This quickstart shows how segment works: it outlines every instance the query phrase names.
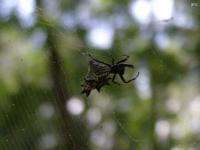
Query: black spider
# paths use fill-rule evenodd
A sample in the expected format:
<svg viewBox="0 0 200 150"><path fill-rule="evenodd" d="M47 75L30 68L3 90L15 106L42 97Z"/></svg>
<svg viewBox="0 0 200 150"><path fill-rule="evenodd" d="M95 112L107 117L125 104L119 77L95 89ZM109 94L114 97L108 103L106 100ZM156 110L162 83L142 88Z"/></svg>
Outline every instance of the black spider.
<svg viewBox="0 0 200 150"><path fill-rule="evenodd" d="M84 77L84 82L81 84L82 88L82 93L85 93L87 97L93 89L95 89L100 92L101 88L105 85L110 85L108 81L112 79L112 82L118 84L115 80L116 75L118 74L124 83L128 83L134 80L139 76L139 71L138 73L135 77L127 81L124 79L123 75L125 71L125 67L135 68L134 67L133 65L122 63L124 62L130 57L126 56L127 57L115 63L114 59L112 59L112 65L106 63L96 59L89 55L90 59L91 58L93 59L89 61L89 65L88 72L85 78ZM113 76L111 79L110 74L113 74Z"/></svg>
<svg viewBox="0 0 200 150"><path fill-rule="evenodd" d="M97 79L102 76L110 76L108 75L113 74L112 81L113 83L118 84L120 84L119 83L115 81L115 78L117 74L118 74L121 79L124 83L128 83L134 80L139 76L139 71L135 77L127 81L125 79L123 76L126 67L133 68L135 67L133 65L124 63L124 62L128 60L129 56L127 56L123 59L118 61L115 63L115 61L112 57L112 64L109 64L102 61L94 58L89 54L89 56L92 60L90 62L90 68L92 71L93 77L94 75Z"/></svg>

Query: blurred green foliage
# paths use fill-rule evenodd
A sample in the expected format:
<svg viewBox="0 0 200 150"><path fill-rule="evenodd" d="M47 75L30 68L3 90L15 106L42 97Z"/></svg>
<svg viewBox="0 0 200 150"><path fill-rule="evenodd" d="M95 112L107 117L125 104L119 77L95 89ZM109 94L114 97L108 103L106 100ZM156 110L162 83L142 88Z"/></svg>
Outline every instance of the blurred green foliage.
<svg viewBox="0 0 200 150"><path fill-rule="evenodd" d="M150 23L144 24L138 22L129 12L132 1L128 0L124 1L105 0L87 1L66 1L62 0L50 2L39 0L35 0L34 12L30 15L36 17L31 25L26 25L25 21L21 19L16 7L10 10L10 14L6 15L2 7L6 4L6 0L2 0L0 4L1 9L0 18L0 150L64 150L66 145L77 145L68 149L73 150L77 149L81 150L151 150L196 150L200 148L199 139L200 113L197 108L200 104L200 82L199 78L200 72L200 50L199 9L190 7L190 3L183 1L174 1L174 15L179 13L181 17L188 16L185 26L177 23L178 19L174 17L172 21L163 22L152 17ZM88 99L80 93L81 89L80 85L87 72L89 58L86 53L91 53L94 57L110 63L111 56L120 59L124 53L131 57L127 62L135 65L134 73L127 70L125 77L130 78L140 71L140 77L132 84L128 84L105 86L100 93L93 91ZM91 45L87 38L94 24L101 26L102 22L111 26L114 35L111 47L103 49ZM84 109L79 115L73 115L67 105L73 98L77 98ZM163 48L156 40L160 32L168 37L168 45ZM51 47L58 55L58 62L51 62ZM61 89L61 95L55 89L55 76L56 72ZM52 69L53 63L57 64L61 73ZM70 121L66 121L66 115L61 108L69 112ZM187 14L178 9L178 5L188 6L184 8ZM118 16L122 25L117 26L115 20ZM66 137L72 140L71 144L67 144ZM66 104L61 101L63 93ZM68 131L62 130L62 123ZM52 39L48 41L50 31ZM192 26L187 22L192 21Z"/></svg>

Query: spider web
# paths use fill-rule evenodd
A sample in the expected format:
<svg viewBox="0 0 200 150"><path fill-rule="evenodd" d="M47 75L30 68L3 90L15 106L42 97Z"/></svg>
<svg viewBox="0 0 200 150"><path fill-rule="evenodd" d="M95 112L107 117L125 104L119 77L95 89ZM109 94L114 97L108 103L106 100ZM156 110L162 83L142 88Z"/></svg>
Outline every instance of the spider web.
<svg viewBox="0 0 200 150"><path fill-rule="evenodd" d="M137 88L137 80L135 85L117 87L115 86L107 87L100 93L93 91L90 97L86 98L78 93L81 91L76 89L81 83L73 82L69 81L69 85L67 87L68 92L71 94L69 99L65 107L70 112L73 119L77 123L74 128L78 131L73 132L78 135L80 138L75 137L75 139L85 142L86 141L86 145L92 149L111 149L116 148L115 145L120 146L117 142L121 140L124 145L128 145L128 148L135 148L135 145L141 145L145 144L147 140L142 135L137 133L136 129L139 124L135 125L136 121L131 122L136 118L143 118L139 114L134 114L132 109L137 109L135 106L137 102L131 102L138 99ZM64 149L65 147L62 138L66 136L65 133L60 134L61 127L57 124L65 122L60 118L55 116L60 110L56 106L60 105L59 98L54 96L49 92L52 85L46 81L41 79L41 85L46 85L38 91L34 86L27 87L22 87L22 91L17 91L21 94L14 96L8 101L7 108L10 111L3 110L1 118L3 122L7 122L11 127L7 126L5 128L10 133L2 137L2 148L7 150L24 149L30 148L31 149ZM88 44L84 41L76 43L75 40L69 44L75 50L68 53L74 55L76 54L81 55L80 59L85 59L84 64L87 67L88 59L88 54L91 54L95 56L109 61L115 51L97 50L93 50L85 48ZM44 20L38 23L51 28L55 31L54 35L61 40L65 40L66 33L62 31L69 29L53 22L49 22L49 20ZM67 68L66 64L73 59L67 61L62 59L59 66L64 76L69 78L65 80L77 80L71 76L74 72ZM155 56L157 62L163 67L167 62L160 57L161 52L153 48L150 53ZM44 17L40 14L46 13L41 7L36 7L36 14L40 17ZM38 54L43 54L42 59L49 61L49 53L46 51ZM21 57L21 58L18 64L23 65L27 62L26 58ZM20 141L19 135L23 137L30 136L31 140L30 141L25 138ZM26 34L30 33L29 29L25 29L21 30ZM78 59L70 63L72 64L78 62L80 66L81 64ZM88 132L87 140L85 140L85 133L83 129ZM15 118L19 118L21 117L19 125ZM33 148L31 141L36 141ZM141 122L150 119L145 117ZM144 127L145 132L149 127ZM37 60L40 62L44 64L42 60ZM130 51L125 51L126 55ZM130 116L126 118L122 118L125 116ZM14 46L10 48L14 50ZM116 56L120 57L120 53ZM34 79L26 79L30 81ZM6 102L9 98L5 98ZM135 128L131 128L131 126L135 126ZM43 77L48 79L48 76ZM16 111L19 115L17 117ZM132 114L136 115L130 117ZM78 85L71 85L74 84L80 84ZM131 89L132 91L126 92ZM35 118L32 120L29 118ZM65 58L64 56L60 58ZM16 126L16 128L11 126ZM70 137L71 135L66 135ZM63 53L67 54L68 52Z"/></svg>
<svg viewBox="0 0 200 150"><path fill-rule="evenodd" d="M38 117L38 121L35 122L35 126L37 126L43 134L43 136L42 134L38 143L42 145L40 146L46 149L56 146L57 139L55 137L60 136L56 133L54 133L53 125L51 125L47 128L45 127L45 123L49 122L41 121ZM55 105L59 105L59 101L55 98L52 105L50 101L42 102L39 106L39 112L41 116L39 117L49 118L47 117L52 117L54 111L55 112L59 112L58 108L53 106ZM139 140L132 136L123 124L119 120L117 116L116 117L115 112L113 109L113 119L118 128L122 131L122 134L126 135L130 141L135 142L140 142L143 140ZM26 123L26 119L30 117L35 115L32 110L31 105L25 104L18 102L18 99L16 99L16 102L12 103L13 108L14 107L18 105L21 105L21 109L23 110L26 115L24 120L22 120L22 124L26 126L30 126L28 125L30 124ZM54 26L54 24L50 22L46 21L39 22L42 24L54 29L56 33L54 36L58 36L56 34L61 35L64 37L66 35L61 30ZM76 49L77 51L83 55L87 56L88 53L95 53L93 52L88 50L84 50ZM6 138L5 142L7 142L6 149L14 149L14 145L10 144L8 138ZM21 132L22 135L27 130L24 126L24 128L18 129L20 131L10 131L13 136L15 132ZM106 143L106 141L104 141L101 143L96 142L97 146L103 147L103 144L107 145L107 149L109 149L109 143ZM42 97L44 99L48 99L49 97L48 93L44 91L43 90L41 98ZM42 8L37 7L36 9L37 9L36 13L40 15L40 14L44 13L43 12ZM110 57L112 53L108 51L104 51L105 58L106 57ZM66 73L65 69L61 64L60 66L62 71L65 76L67 76L67 73L69 74L70 72ZM22 97L26 97L28 96L28 92L23 91L22 93ZM17 139L14 135L13 139L15 144L18 143ZM34 93L34 89L31 87L29 90L30 93ZM76 47L80 47L76 43L72 43L72 46ZM25 148L25 146L21 145L15 145L19 148ZM46 53L44 57L45 60L48 60L48 54ZM97 134L93 138L99 137L101 139L103 136L102 137ZM35 101L34 101L30 104L34 105L37 105ZM81 130L81 127L77 126L76 125L77 130ZM36 97L39 95L35 94L35 95L31 94L32 97ZM15 124L15 121L10 120L12 124ZM24 33L28 32L28 30L23 30ZM86 114L81 117L85 118L87 114L87 113ZM95 132L95 128L94 127L94 131L92 130L89 132ZM34 138L36 139L39 137L35 136ZM104 124L102 121L101 123L97 123L100 124ZM93 98L88 99L92 101ZM103 113L102 118L104 118L104 114ZM69 88L69 92L72 93L72 90L71 92ZM64 121L60 120L58 121L62 122ZM61 144L61 147L65 146ZM37 16L40 17L44 17L42 16ZM3 115L7 116L6 114ZM90 107L92 106L87 106ZM90 111L89 109L88 112Z"/></svg>

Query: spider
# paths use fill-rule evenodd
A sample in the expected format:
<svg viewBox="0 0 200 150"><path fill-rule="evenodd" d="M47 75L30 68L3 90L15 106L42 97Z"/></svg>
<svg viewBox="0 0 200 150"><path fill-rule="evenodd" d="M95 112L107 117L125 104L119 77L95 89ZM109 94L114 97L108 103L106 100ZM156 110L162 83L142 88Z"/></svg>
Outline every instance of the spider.
<svg viewBox="0 0 200 150"><path fill-rule="evenodd" d="M104 85L110 85L108 81L112 79L112 82L119 85L119 83L115 81L115 78L117 74L119 75L121 79L124 83L128 83L134 80L139 76L139 71L138 73L135 77L127 81L124 79L123 75L125 71L125 67L134 68L134 66L133 65L122 63L128 60L129 56L125 56L127 57L115 63L115 61L112 57L112 65L106 63L96 59L89 55L89 56L92 60L89 61L88 73L84 79L84 81L81 85L83 89L82 88L82 93L85 93L87 97L93 89L95 89L99 92ZM113 74L113 76L111 79L110 74Z"/></svg>
<svg viewBox="0 0 200 150"><path fill-rule="evenodd" d="M112 58L112 64L109 64L97 59L93 57L89 54L89 56L92 60L90 62L90 67L92 71L93 74L97 76L97 78L102 75L105 76L110 76L108 75L113 74L112 81L113 83L118 84L119 84L119 83L115 81L116 75L118 74L121 79L124 83L128 83L134 80L139 76L139 71L136 76L131 79L127 80L125 80L125 78L123 76L126 67L130 68L134 68L134 65L123 63L128 60L129 56L127 56L123 59L116 62L116 64L114 58Z"/></svg>

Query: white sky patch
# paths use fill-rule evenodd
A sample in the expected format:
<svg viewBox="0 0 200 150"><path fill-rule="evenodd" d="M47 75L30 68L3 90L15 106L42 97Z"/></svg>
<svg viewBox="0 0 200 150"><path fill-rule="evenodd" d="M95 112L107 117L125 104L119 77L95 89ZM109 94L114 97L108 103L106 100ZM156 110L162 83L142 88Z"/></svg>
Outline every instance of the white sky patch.
<svg viewBox="0 0 200 150"><path fill-rule="evenodd" d="M34 22L34 18L35 20L33 13L35 10L35 1L33 0L18 0L17 3L16 7L17 11L17 14L21 20L22 25L27 26L31 26Z"/></svg>
<svg viewBox="0 0 200 150"><path fill-rule="evenodd" d="M59 5L62 4L59 2L61 2L60 0L54 1L56 0L43 0L42 2L44 7L43 10L46 16L50 19L54 20L61 16L60 7Z"/></svg>
<svg viewBox="0 0 200 150"><path fill-rule="evenodd" d="M35 6L35 1L33 0L18 0L17 6L17 10L19 14L21 17L25 17L31 15L31 13L33 13Z"/></svg>
<svg viewBox="0 0 200 150"><path fill-rule="evenodd" d="M7 17L8 16L12 13L13 9L16 5L17 1L15 0L2 0L0 4L0 13L3 17Z"/></svg>
<svg viewBox="0 0 200 150"><path fill-rule="evenodd" d="M33 45L33 46L37 48L41 48L44 44L46 40L46 35L44 31L40 29L37 29L35 32L34 31L30 37L30 41Z"/></svg>
<svg viewBox="0 0 200 150"><path fill-rule="evenodd" d="M156 40L156 44L158 45L160 49L164 49L165 48L169 45L170 41L168 36L164 33L159 33L158 35L157 33L155 40Z"/></svg>
<svg viewBox="0 0 200 150"><path fill-rule="evenodd" d="M194 28L195 24L193 18L192 20L192 16L191 16L187 13L183 11L177 11L175 14L175 18L176 18L173 22L176 26L180 27L189 28Z"/></svg>
<svg viewBox="0 0 200 150"><path fill-rule="evenodd" d="M170 131L170 125L168 121L164 120L160 120L156 122L156 133L159 139L164 140L166 140L168 138Z"/></svg>
<svg viewBox="0 0 200 150"><path fill-rule="evenodd" d="M137 21L144 24L148 24L151 20L152 19L151 15L153 14L157 20L164 20L171 19L173 14L174 2L174 0L164 0L166 1L158 0L150 0L152 1L144 0L135 0L137 1L132 1L132 3L130 5L130 9L129 9L132 16L137 19Z"/></svg>
<svg viewBox="0 0 200 150"><path fill-rule="evenodd" d="M143 99L148 99L150 98L152 94L150 84L150 80L149 73L147 69L144 68L139 71L140 73L139 77L135 80L136 86L136 88L140 97Z"/></svg>
<svg viewBox="0 0 200 150"><path fill-rule="evenodd" d="M173 10L174 2L173 0L152 0L152 4L151 2L152 7L152 11L155 17L159 20L164 20L169 19L171 18L173 14Z"/></svg>
<svg viewBox="0 0 200 150"><path fill-rule="evenodd" d="M66 104L66 107L69 112L74 115L80 115L84 110L84 104L81 99L75 98L71 98L71 100L70 98Z"/></svg>
<svg viewBox="0 0 200 150"><path fill-rule="evenodd" d="M75 24L77 24L75 19L73 15L70 13L66 13L62 14L62 15L60 19L61 24L66 27L72 29L77 25Z"/></svg>
<svg viewBox="0 0 200 150"><path fill-rule="evenodd" d="M130 6L130 12L133 16L135 18L141 23L148 23L150 22L150 18L151 10L150 2L145 0L136 0L138 1L133 1Z"/></svg>
<svg viewBox="0 0 200 150"><path fill-rule="evenodd" d="M89 34L88 32L86 39L87 38L88 43L92 46L97 48L106 49L110 48L112 45L114 32L113 28L109 25L98 25L94 27L93 27L89 30Z"/></svg>

